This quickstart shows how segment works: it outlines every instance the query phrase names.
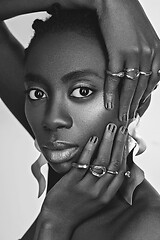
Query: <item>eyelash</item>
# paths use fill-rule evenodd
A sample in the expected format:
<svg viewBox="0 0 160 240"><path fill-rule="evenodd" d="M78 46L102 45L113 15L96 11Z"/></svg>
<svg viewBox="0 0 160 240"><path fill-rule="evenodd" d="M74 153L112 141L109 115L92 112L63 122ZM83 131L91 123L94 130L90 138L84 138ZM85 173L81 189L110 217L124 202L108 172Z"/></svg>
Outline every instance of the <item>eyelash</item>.
<svg viewBox="0 0 160 240"><path fill-rule="evenodd" d="M37 88L33 88L31 89L27 89L25 92L26 95L27 93L28 98L32 101L42 100L46 98L47 98L47 94L42 90ZM38 99L38 95L37 98L35 95L37 91L37 95L39 93L41 93L41 95ZM45 98L44 96L45 94Z"/></svg>
<svg viewBox="0 0 160 240"><path fill-rule="evenodd" d="M81 86L76 88L71 92L70 96L74 98L86 98L93 94L94 92L94 90L93 90L88 87L84 86ZM81 90L83 89L87 90L90 92L86 95L88 96L82 96L82 94L80 93L79 94L83 97L78 97L73 95L74 92L78 90L79 90L79 93L80 91Z"/></svg>
<svg viewBox="0 0 160 240"><path fill-rule="evenodd" d="M85 86L81 86L76 88L71 92L70 96L74 98L76 98L83 99L88 97L92 95L92 94L96 91L91 89L91 88ZM32 101L42 100L48 97L46 93L42 90L37 88L33 88L31 89L27 89L25 92L26 95L27 93L28 98ZM86 95L88 96L84 96L80 93L80 89L81 91L82 89L86 91L86 90L90 92ZM78 89L79 91L79 95L82 95L80 96L74 96L73 93L77 91ZM37 95L39 93L41 93L40 97L36 96L38 97L35 96L36 94L37 91ZM77 92L76 94L78 94Z"/></svg>

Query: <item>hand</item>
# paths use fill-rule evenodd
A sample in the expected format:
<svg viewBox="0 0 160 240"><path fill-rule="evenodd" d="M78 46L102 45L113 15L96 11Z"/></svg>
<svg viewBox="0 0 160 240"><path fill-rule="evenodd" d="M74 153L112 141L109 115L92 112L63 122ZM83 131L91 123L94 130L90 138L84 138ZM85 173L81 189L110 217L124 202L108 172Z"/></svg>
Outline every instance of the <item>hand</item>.
<svg viewBox="0 0 160 240"><path fill-rule="evenodd" d="M34 240L39 240L43 239L48 240L55 239L55 234L59 232L56 227L63 228L63 234L66 235L65 230L70 232L70 229L73 229L84 220L91 216L108 204L109 202L114 196L122 184L124 177L124 173L126 170L126 151L124 151L127 137L127 131L125 127L120 127L118 131L116 125L112 124L108 124L105 131L103 138L99 147L97 158L93 161L92 165L100 165L105 167L110 170L119 172L118 176L106 172L103 176L99 178L91 174L89 167L85 169L81 169L74 167L64 176L61 179L48 193L44 201L38 223L36 233ZM98 142L97 138L93 136L87 143L79 159L78 164L86 164L89 166ZM71 239L69 238L62 238L64 239ZM63 239L61 238L56 238L57 239Z"/></svg>
<svg viewBox="0 0 160 240"><path fill-rule="evenodd" d="M159 80L157 72L160 67L160 42L157 35L145 14L142 8L137 0L104 0L100 1L97 1L97 7L100 19L100 24L109 55L109 64L108 68L112 73L116 73L124 71L123 69L136 69L146 73L152 71L151 77L140 74L135 80L131 80L126 77L124 79L108 76L105 87L106 92L105 97L106 106L108 109L114 107L114 95L121 80L124 83L120 94L120 105L119 116L120 120L127 121L127 118L133 118L138 108L140 102L143 102L149 96ZM131 75L135 72L130 72L129 75ZM99 2L102 2L101 7Z"/></svg>

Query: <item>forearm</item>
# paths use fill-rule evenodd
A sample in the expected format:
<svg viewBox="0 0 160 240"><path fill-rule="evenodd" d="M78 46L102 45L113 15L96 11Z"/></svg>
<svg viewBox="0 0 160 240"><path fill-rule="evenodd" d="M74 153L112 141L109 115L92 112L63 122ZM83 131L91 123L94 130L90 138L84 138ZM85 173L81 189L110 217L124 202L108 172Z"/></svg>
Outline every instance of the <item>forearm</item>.
<svg viewBox="0 0 160 240"><path fill-rule="evenodd" d="M52 4L50 3L58 2L55 0L0 0L0 20L2 21L18 15L34 12L40 11L44 11Z"/></svg>

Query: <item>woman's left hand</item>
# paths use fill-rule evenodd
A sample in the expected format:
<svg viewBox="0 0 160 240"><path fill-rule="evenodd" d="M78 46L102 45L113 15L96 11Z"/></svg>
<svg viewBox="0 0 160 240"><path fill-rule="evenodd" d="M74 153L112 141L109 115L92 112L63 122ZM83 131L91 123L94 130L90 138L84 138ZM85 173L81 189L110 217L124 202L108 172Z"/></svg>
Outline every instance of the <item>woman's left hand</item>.
<svg viewBox="0 0 160 240"><path fill-rule="evenodd" d="M144 102L145 100L151 93L158 83L160 76L158 72L160 68L160 41L157 35L138 1L139 0L104 0L100 1L95 1L97 4L98 13L100 18L100 25L109 55L109 62L107 78L105 89L106 92L105 97L105 104L107 109L114 109L114 96L120 81L124 81L120 95L120 104L119 117L121 121L127 121L128 118L134 118L140 102ZM111 74L114 73L124 73L124 77L116 77Z"/></svg>
<svg viewBox="0 0 160 240"><path fill-rule="evenodd" d="M105 105L107 109L114 109L114 104L115 92L116 92L120 81L123 80L123 86L120 93L119 119L122 121L127 122L128 118L134 118L140 102L144 102L154 89L159 81L160 75L160 70L158 74L160 67L160 41L138 0L57 0L62 6L68 8L87 7L92 9L96 9L99 16L99 22L105 42L109 57L108 75L106 74L107 79L105 87ZM119 72L123 77L115 77ZM52 2L54 0L48 0Z"/></svg>

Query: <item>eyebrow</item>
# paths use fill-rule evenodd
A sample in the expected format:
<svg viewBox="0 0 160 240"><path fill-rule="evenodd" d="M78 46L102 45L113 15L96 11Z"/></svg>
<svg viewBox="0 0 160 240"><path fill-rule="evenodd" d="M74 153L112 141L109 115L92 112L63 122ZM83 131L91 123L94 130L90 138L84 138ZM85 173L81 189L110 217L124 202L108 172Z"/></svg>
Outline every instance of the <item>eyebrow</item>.
<svg viewBox="0 0 160 240"><path fill-rule="evenodd" d="M82 70L72 71L64 75L61 79L61 81L65 83L69 81L72 81L79 78L83 78L87 76L91 76L100 78L100 79L104 80L105 79L96 72L90 69L84 69ZM46 83L46 79L40 75L39 74L35 74L29 73L25 75L25 83L32 82L34 82L42 84Z"/></svg>
<svg viewBox="0 0 160 240"><path fill-rule="evenodd" d="M61 79L64 83L65 82L71 81L75 79L82 78L88 76L98 77L99 78L104 80L105 79L96 72L90 69L82 69L84 70L79 70L70 72L64 75Z"/></svg>

